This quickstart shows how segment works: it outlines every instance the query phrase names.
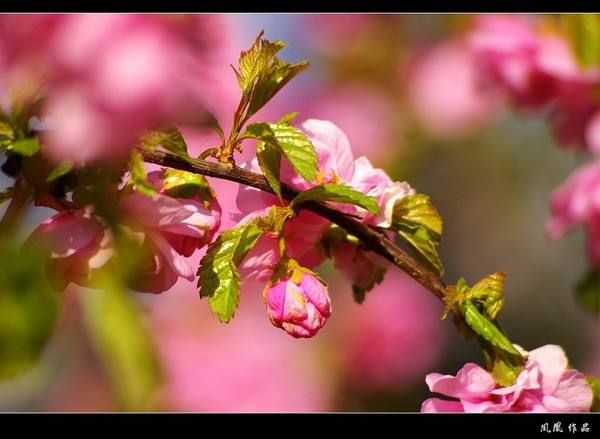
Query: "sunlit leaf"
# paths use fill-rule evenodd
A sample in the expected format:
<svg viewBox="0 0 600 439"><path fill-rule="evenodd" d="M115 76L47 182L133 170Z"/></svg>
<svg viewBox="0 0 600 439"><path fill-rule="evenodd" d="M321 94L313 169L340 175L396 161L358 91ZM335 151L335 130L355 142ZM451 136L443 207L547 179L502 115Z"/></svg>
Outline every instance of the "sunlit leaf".
<svg viewBox="0 0 600 439"><path fill-rule="evenodd" d="M31 138L17 139L8 145L7 149L23 156L30 157L37 153L40 148L39 140L36 136Z"/></svg>
<svg viewBox="0 0 600 439"><path fill-rule="evenodd" d="M52 182L69 173L73 168L73 163L69 161L63 161L52 170L48 176L46 180L48 182Z"/></svg>
<svg viewBox="0 0 600 439"><path fill-rule="evenodd" d="M234 315L239 303L239 296L240 280L237 267L255 244L263 232L256 223L248 223L225 231L209 246L205 255L202 259L198 270L200 293L200 297L207 297L212 311L218 317L221 322L228 322Z"/></svg>
<svg viewBox="0 0 600 439"><path fill-rule="evenodd" d="M197 197L209 204L216 195L207 180L203 175L169 168L163 170L163 189L166 194L172 197L179 198L192 198Z"/></svg>
<svg viewBox="0 0 600 439"><path fill-rule="evenodd" d="M183 157L188 157L188 152L187 145L183 137L178 129L173 127L160 131L151 131L144 134L141 138L141 148L154 149L159 147Z"/></svg>
<svg viewBox="0 0 600 439"><path fill-rule="evenodd" d="M422 194L406 195L394 205L393 223L401 224L406 223L413 225L420 225L426 227L433 235L441 236L442 232L442 220L440 215L432 204L429 196Z"/></svg>
<svg viewBox="0 0 600 439"><path fill-rule="evenodd" d="M397 233L414 248L427 264L440 276L445 272L437 251L438 241L425 226L411 226L403 224L397 227Z"/></svg>
<svg viewBox="0 0 600 439"><path fill-rule="evenodd" d="M565 14L560 16L563 29L566 34L569 41L580 64L584 67L597 66L600 62L600 15L596 14Z"/></svg>
<svg viewBox="0 0 600 439"><path fill-rule="evenodd" d="M314 147L304 133L290 125L283 123L256 123L248 126L244 135L265 142L278 149L282 153L292 166L296 172L306 180L310 182L316 179L317 169L317 155Z"/></svg>
<svg viewBox="0 0 600 439"><path fill-rule="evenodd" d="M148 179L142 156L137 151L133 151L130 162L130 183L141 193L150 196L154 195L158 192L156 188Z"/></svg>
<svg viewBox="0 0 600 439"><path fill-rule="evenodd" d="M298 206L302 203L309 201L329 201L355 205L363 208L374 214L379 214L379 207L377 201L374 197L366 195L350 186L337 184L327 183L329 184L320 185L301 192L292 201L290 206L294 207Z"/></svg>
<svg viewBox="0 0 600 439"><path fill-rule="evenodd" d="M267 181L279 199L282 199L280 177L281 153L279 149L268 143L260 142L257 145L256 154L259 165Z"/></svg>

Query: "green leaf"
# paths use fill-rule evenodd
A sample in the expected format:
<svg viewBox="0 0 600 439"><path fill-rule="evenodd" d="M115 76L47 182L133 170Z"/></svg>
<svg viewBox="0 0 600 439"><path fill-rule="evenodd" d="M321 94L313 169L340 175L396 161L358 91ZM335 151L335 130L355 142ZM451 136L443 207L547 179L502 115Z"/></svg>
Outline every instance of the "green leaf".
<svg viewBox="0 0 600 439"><path fill-rule="evenodd" d="M566 14L560 16L562 27L573 49L578 61L582 67L588 67L600 64L600 16L597 14Z"/></svg>
<svg viewBox="0 0 600 439"><path fill-rule="evenodd" d="M168 168L163 170L163 189L166 195L176 198L191 198L198 197L205 202L205 206L209 209L211 202L215 199L215 194L206 178L202 175L179 170Z"/></svg>
<svg viewBox="0 0 600 439"><path fill-rule="evenodd" d="M141 138L141 146L151 150L160 147L183 157L188 157L188 152L187 145L183 137L177 128L173 127L168 127L170 128L160 131L151 131L144 134Z"/></svg>
<svg viewBox="0 0 600 439"><path fill-rule="evenodd" d="M506 387L513 385L516 381L520 372L523 369L525 362L524 358L519 354L515 354L507 352L491 344L484 339L479 338L478 341L482 348L483 354L486 361L486 367L491 373L495 381L501 386Z"/></svg>
<svg viewBox="0 0 600 439"><path fill-rule="evenodd" d="M6 121L0 120L0 148L4 148L10 145L14 141L15 137L15 133L13 128L11 124Z"/></svg>
<svg viewBox="0 0 600 439"><path fill-rule="evenodd" d="M438 275L443 275L444 269L437 251L438 241L425 226L410 226L406 224L399 225L396 231L404 240L408 242Z"/></svg>
<svg viewBox="0 0 600 439"><path fill-rule="evenodd" d="M239 69L236 73L240 87L243 93L247 93L251 91L255 81L261 74L273 59L278 52L287 45L279 40L272 42L262 38L264 31L261 31L250 49L246 51L241 52L239 60Z"/></svg>
<svg viewBox="0 0 600 439"><path fill-rule="evenodd" d="M397 226L402 224L417 225L426 227L433 235L439 237L442 233L442 219L438 212L432 204L429 196L422 194L416 194L412 195L408 195L400 200L394 205L393 218L392 223Z"/></svg>
<svg viewBox="0 0 600 439"><path fill-rule="evenodd" d="M593 398L592 405L589 411L596 412L600 412L600 379L590 375L586 375L586 379L592 390L593 394Z"/></svg>
<svg viewBox="0 0 600 439"><path fill-rule="evenodd" d="M40 148L39 140L36 136L31 138L27 138L15 140L12 144L8 145L7 149L23 156L30 157L34 155L38 152Z"/></svg>
<svg viewBox="0 0 600 439"><path fill-rule="evenodd" d="M315 148L305 134L299 130L285 123L255 123L248 126L244 135L269 144L281 152L289 162L297 173L310 183L315 180L317 175L317 156Z"/></svg>
<svg viewBox="0 0 600 439"><path fill-rule="evenodd" d="M265 142L258 142L256 153L259 165L267 181L279 199L282 200L280 177L281 153L279 149Z"/></svg>
<svg viewBox="0 0 600 439"><path fill-rule="evenodd" d="M90 336L111 380L120 407L125 410L142 410L151 409L156 406L155 393L163 380L156 350L148 329L145 324L140 308L118 278L103 273L97 285L103 290L88 290L80 292L85 321Z"/></svg>
<svg viewBox="0 0 600 439"><path fill-rule="evenodd" d="M14 188L12 187L10 187L2 191L0 191L0 204L1 204L11 199L12 197Z"/></svg>
<svg viewBox="0 0 600 439"><path fill-rule="evenodd" d="M239 303L239 294L240 280L237 267L256 243L263 232L256 223L248 223L225 231L209 246L205 255L202 259L198 270L200 293L200 297L207 297L212 311L218 317L221 322L229 322L234 315Z"/></svg>
<svg viewBox="0 0 600 439"><path fill-rule="evenodd" d="M296 64L292 64L275 58L270 66L264 69L260 75L255 85L250 99L247 113L248 117L253 115L267 103L293 78L308 67L309 63L305 61Z"/></svg>
<svg viewBox="0 0 600 439"><path fill-rule="evenodd" d="M52 170L48 176L46 180L48 182L52 182L69 173L73 168L73 163L69 161L63 161Z"/></svg>
<svg viewBox="0 0 600 439"><path fill-rule="evenodd" d="M504 295L504 283L506 274L502 272L497 272L487 276L473 286L468 294L469 299L475 300L483 306L486 316L493 321L498 315L502 309L504 304L503 293Z"/></svg>
<svg viewBox="0 0 600 439"><path fill-rule="evenodd" d="M355 205L365 209L374 214L379 214L379 207L377 201L374 197L366 195L349 186L329 183L322 185L316 186L300 193L292 200L291 205L294 208L307 201L329 201Z"/></svg>
<svg viewBox="0 0 600 439"><path fill-rule="evenodd" d="M576 297L581 306L591 312L596 314L600 314L600 272L592 269L591 268L583 277L576 286Z"/></svg>
<svg viewBox="0 0 600 439"><path fill-rule="evenodd" d="M468 300L461 304L461 308L463 309L465 320L469 326L473 331L491 344L509 353L516 355L520 355L519 353L510 341L495 324L479 312L475 304L472 301Z"/></svg>
<svg viewBox="0 0 600 439"><path fill-rule="evenodd" d="M152 196L157 193L157 189L148 179L142 156L135 149L132 154L129 166L131 171L129 184L131 184L141 193L148 196Z"/></svg>
<svg viewBox="0 0 600 439"><path fill-rule="evenodd" d="M22 247L6 236L0 239L0 259L1 263L0 276L0 379L12 378L30 369L38 360L54 329L57 319L61 296L53 291L44 274L45 257L38 248L31 246Z"/></svg>

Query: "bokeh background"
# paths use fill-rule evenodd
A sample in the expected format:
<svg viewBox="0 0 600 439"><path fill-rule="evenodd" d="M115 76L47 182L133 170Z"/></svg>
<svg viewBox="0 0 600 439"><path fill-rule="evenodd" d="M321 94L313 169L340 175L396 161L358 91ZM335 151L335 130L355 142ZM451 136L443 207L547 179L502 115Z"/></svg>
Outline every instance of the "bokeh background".
<svg viewBox="0 0 600 439"><path fill-rule="evenodd" d="M598 320L578 306L573 296L574 286L586 267L582 232L575 232L560 241L549 241L544 232L549 194L585 159L559 149L542 118L517 112L477 82L474 62L461 39L473 17L457 15L290 15L234 14L221 16L228 49L222 65L235 64L240 50L248 47L262 28L267 38L287 41L282 58L294 61L308 59L312 66L292 82L256 117L270 120L292 111L300 111L299 121L309 118L330 119L347 133L356 156L366 155L395 179L409 181L419 192L428 193L444 218L444 235L440 250L446 269L444 280L452 284L462 275L471 283L494 271L506 271L506 306L500 320L512 340L529 349L550 343L563 345L574 367L586 373L600 373L600 326ZM323 330L315 338L296 340L269 324L261 298L262 284L249 282L243 285L240 308L231 324L221 325L198 297L195 284L180 280L173 289L160 295L137 295L159 352L165 378L160 394L164 411L418 411L428 392L424 379L428 372L454 373L467 361L483 361L475 342L461 339L450 321L440 321L441 304L407 276L391 268L384 282L370 293L362 306L353 302L349 284L327 264L320 270L330 284L334 313ZM77 297L90 291L74 287L67 290L59 325L39 364L18 378L0 382L0 411L62 411L117 410L111 383L83 328ZM213 181L225 211L235 212L236 184ZM230 119L238 98L234 74L224 69L231 77L231 94L222 95L220 118ZM212 145L213 139L206 132L187 132L186 136L193 153ZM30 230L51 213L45 208L36 208L29 213L24 229ZM223 229L234 224L226 218ZM0 188L8 183L0 176Z"/></svg>

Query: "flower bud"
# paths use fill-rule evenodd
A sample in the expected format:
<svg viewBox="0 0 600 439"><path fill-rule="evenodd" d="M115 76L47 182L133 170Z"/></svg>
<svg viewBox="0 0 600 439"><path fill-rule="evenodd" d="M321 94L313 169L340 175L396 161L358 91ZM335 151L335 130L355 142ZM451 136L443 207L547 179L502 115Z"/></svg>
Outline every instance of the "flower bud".
<svg viewBox="0 0 600 439"><path fill-rule="evenodd" d="M287 276L273 284L269 284L265 292L265 300L269 318L273 325L281 328L291 335L296 338L309 338L315 335L325 324L331 313L331 303L326 286L314 275L303 271L294 270L292 276Z"/></svg>

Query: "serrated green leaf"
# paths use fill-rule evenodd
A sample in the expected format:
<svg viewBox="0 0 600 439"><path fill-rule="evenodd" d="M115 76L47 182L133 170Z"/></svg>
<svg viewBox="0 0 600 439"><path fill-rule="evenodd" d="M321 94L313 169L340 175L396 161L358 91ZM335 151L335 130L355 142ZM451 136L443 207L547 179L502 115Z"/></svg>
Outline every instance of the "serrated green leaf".
<svg viewBox="0 0 600 439"><path fill-rule="evenodd" d="M591 375L586 375L586 379L592 390L593 395L593 399L590 411L595 412L600 412L600 379L597 378Z"/></svg>
<svg viewBox="0 0 600 439"><path fill-rule="evenodd" d="M594 66L600 64L600 16L597 14L569 14L560 16L563 29L572 47L577 59L581 66L586 67Z"/></svg>
<svg viewBox="0 0 600 439"><path fill-rule="evenodd" d="M113 388L121 408L127 410L138 410L151 409L156 406L155 393L162 381L162 375L155 347L140 310L133 297L128 294L120 280L105 273L99 278L98 285L102 290L81 291L81 297L85 321L89 334L113 384Z"/></svg>
<svg viewBox="0 0 600 439"><path fill-rule="evenodd" d="M167 129L159 131L151 131L144 134L141 138L141 144L142 148L150 149L151 150L160 147L183 157L188 157L188 151L186 142L179 130L175 127L171 127Z"/></svg>
<svg viewBox="0 0 600 439"><path fill-rule="evenodd" d="M278 124L291 125L292 125L292 123L298 115L300 113L296 112L292 112L285 115L279 119Z"/></svg>
<svg viewBox="0 0 600 439"><path fill-rule="evenodd" d="M493 322L480 313L475 304L472 301L468 300L460 304L464 314L465 320L469 326L474 332L493 345L509 353L516 355L520 355L519 353L510 341Z"/></svg>
<svg viewBox="0 0 600 439"><path fill-rule="evenodd" d="M1 204L11 199L12 197L13 192L14 188L13 187L9 187L2 191L0 191L0 204Z"/></svg>
<svg viewBox="0 0 600 439"><path fill-rule="evenodd" d="M576 287L576 297L581 306L593 313L598 314L600 313L600 272L595 270L589 270L578 283Z"/></svg>
<svg viewBox="0 0 600 439"><path fill-rule="evenodd" d="M443 227L441 217L438 212L432 204L429 196L422 194L406 195L394 205L393 218L392 223L396 226L405 223L416 225L424 226L437 237L441 236Z"/></svg>
<svg viewBox="0 0 600 439"><path fill-rule="evenodd" d="M130 166L130 183L134 186L136 190L145 195L152 196L157 193L157 189L148 179L142 156L135 149L132 154L129 166Z"/></svg>
<svg viewBox="0 0 600 439"><path fill-rule="evenodd" d="M234 315L239 303L239 293L240 281L237 267L256 243L263 232L256 223L248 223L225 231L209 246L205 255L202 259L198 270L200 293L200 297L207 297L212 311L218 317L221 322L229 322Z"/></svg>
<svg viewBox="0 0 600 439"><path fill-rule="evenodd" d="M267 181L279 199L282 200L280 177L281 153L279 149L265 142L258 142L257 147L256 154L259 165Z"/></svg>
<svg viewBox="0 0 600 439"><path fill-rule="evenodd" d="M275 58L270 66L266 67L259 76L253 89L251 99L250 97L247 113L248 117L253 115L267 103L293 78L308 67L308 62L304 61L296 64L292 64Z"/></svg>
<svg viewBox="0 0 600 439"><path fill-rule="evenodd" d="M316 186L300 193L292 200L291 205L294 208L307 201L329 201L355 205L363 208L374 214L379 214L379 207L377 201L374 197L366 195L349 186L329 183L322 185Z"/></svg>
<svg viewBox="0 0 600 439"><path fill-rule="evenodd" d="M0 259L1 263L0 276L0 379L13 378L30 369L38 360L51 336L57 320L61 296L52 290L44 274L44 254L38 248L31 246L24 246L4 235L0 240Z"/></svg>
<svg viewBox="0 0 600 439"><path fill-rule="evenodd" d="M431 234L429 230L423 226L411 226L405 224L398 226L397 233L406 241L421 255L431 268L433 268L438 275L443 275L444 269L437 250L438 240L433 236Z"/></svg>
<svg viewBox="0 0 600 439"><path fill-rule="evenodd" d="M163 170L163 190L165 194L175 198L193 198L197 196L206 203L210 204L215 197L215 194L207 180L203 175L169 168Z"/></svg>
<svg viewBox="0 0 600 439"><path fill-rule="evenodd" d="M48 176L46 180L47 182L51 182L56 180L61 177L69 173L73 168L73 163L69 161L63 161L52 170Z"/></svg>
<svg viewBox="0 0 600 439"><path fill-rule="evenodd" d="M303 177L306 181L310 182L316 179L317 171L317 156L315 148L305 134L299 130L285 123L255 123L248 126L244 135L265 142L278 149L285 157L299 175Z"/></svg>
<svg viewBox="0 0 600 439"><path fill-rule="evenodd" d="M39 140L36 136L31 138L17 139L7 146L7 149L23 156L30 157L34 155L38 152L40 148Z"/></svg>
<svg viewBox="0 0 600 439"><path fill-rule="evenodd" d="M249 93L253 86L255 81L273 59L278 52L286 46L286 44L278 40L271 42L262 38L265 31L261 31L250 49L241 52L239 60L239 70L236 72L241 90L244 94Z"/></svg>

